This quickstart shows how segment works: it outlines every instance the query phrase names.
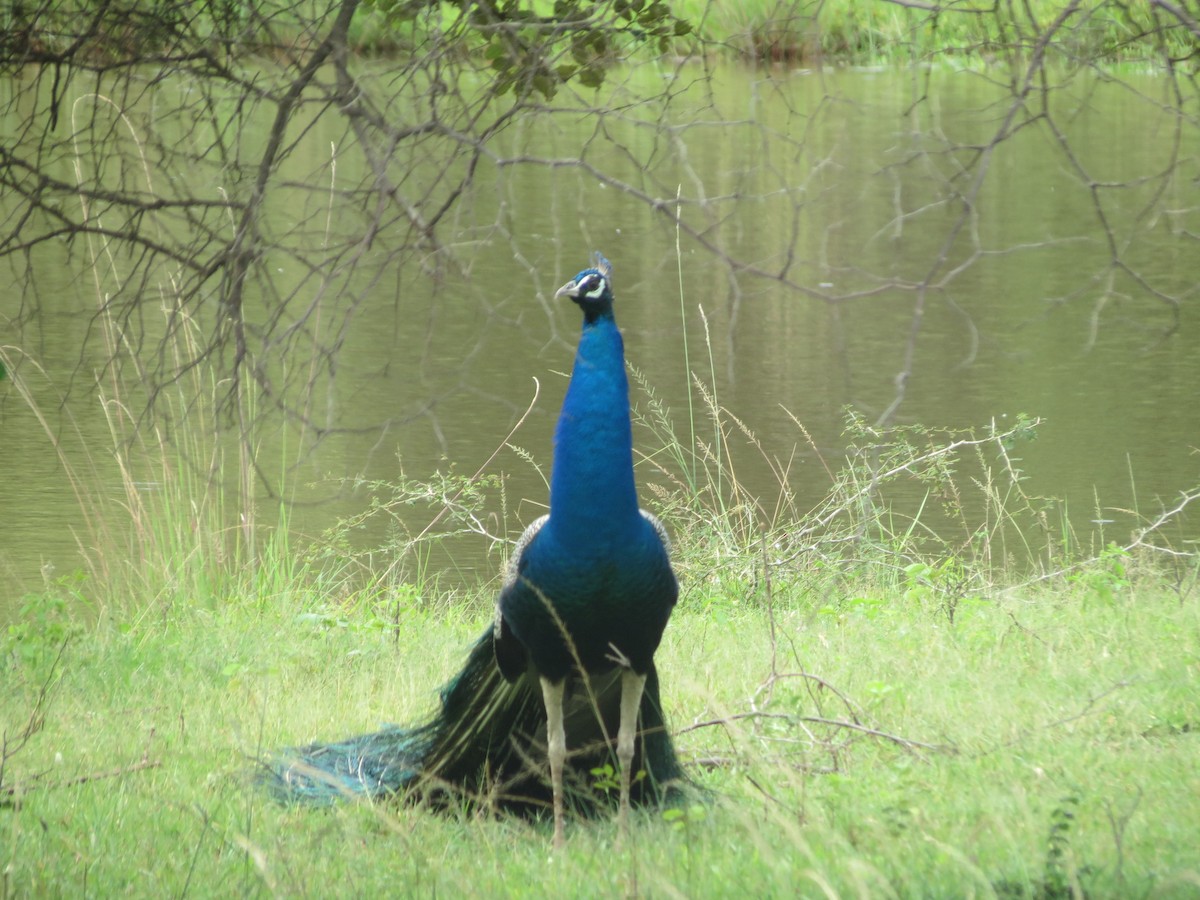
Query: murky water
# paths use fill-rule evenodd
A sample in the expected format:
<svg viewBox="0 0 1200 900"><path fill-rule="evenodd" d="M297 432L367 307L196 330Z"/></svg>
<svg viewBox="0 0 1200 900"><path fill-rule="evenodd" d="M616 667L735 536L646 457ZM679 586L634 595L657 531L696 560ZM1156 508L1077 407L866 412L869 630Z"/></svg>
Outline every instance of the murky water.
<svg viewBox="0 0 1200 900"><path fill-rule="evenodd" d="M1030 127L988 149L1011 108L1007 95L973 74L941 72L922 103L911 75L864 73L770 78L734 68L671 101L667 125L614 117L600 136L591 117L514 127L497 144L500 155L567 159L584 147L590 166L481 165L473 192L443 235L450 265L393 264L382 232L353 282L360 302L350 315L333 301L317 327L322 341L340 340L335 374L324 363L306 427L259 428L257 466L295 502L292 527L308 537L367 506L369 493L352 480L428 479L436 471L502 475L509 530L541 513L552 431L579 324L575 308L555 306L552 292L599 248L613 261L628 358L687 435L690 402L701 440L713 434L689 371L780 460L790 460L789 480L802 508L824 496L830 477L792 419L801 421L827 463L837 465L846 406L890 423L967 428L1026 415L1044 418L1038 439L1019 448L1029 494L1065 499L1081 529L1094 518L1114 519L1115 540L1199 478L1195 447L1200 446L1200 335L1194 311L1200 264L1196 129L1174 144L1171 117L1150 100L1162 87L1149 77L1135 87L1073 84L1051 101L1065 146L1046 128ZM0 619L49 572L62 575L80 567L79 544L92 542L76 493L121 492L108 416L89 390L103 356L86 256L77 249L33 257L40 285L37 313L13 319L3 340L47 374L21 369L39 407L36 415L10 380L0 383L3 466ZM450 581L490 576L498 562L485 537L473 536L426 560ZM740 477L770 504L778 487L760 453L734 432L728 448ZM272 264L283 296L308 276L294 257L282 255ZM683 231L632 192L666 200L683 197ZM313 199L296 191L294 209L281 197L274 216L312 217ZM404 528L418 534L440 507L407 506ZM379 520L353 537L364 546L383 542L394 523ZM320 184L327 173L297 158L286 177ZM313 234L314 249L338 234L335 218ZM54 434L79 481L73 485L47 434ZM506 447L506 437L536 393L537 404ZM304 368L304 346L288 347L290 365ZM252 412L262 426L274 413L265 401ZM153 491L161 472L132 476ZM640 447L653 450L654 438L641 430ZM349 153L338 177L354 177ZM317 134L311 159L326 153Z"/></svg>

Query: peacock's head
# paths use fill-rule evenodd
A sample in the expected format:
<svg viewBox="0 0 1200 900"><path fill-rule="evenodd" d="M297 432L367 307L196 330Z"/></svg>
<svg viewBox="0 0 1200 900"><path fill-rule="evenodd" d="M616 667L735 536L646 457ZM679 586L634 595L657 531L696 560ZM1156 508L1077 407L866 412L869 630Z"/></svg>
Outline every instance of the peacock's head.
<svg viewBox="0 0 1200 900"><path fill-rule="evenodd" d="M611 285L611 263L598 252L593 254L593 266L580 272L570 281L557 290L555 297L568 297L581 307L589 320L607 311L611 311L613 300Z"/></svg>

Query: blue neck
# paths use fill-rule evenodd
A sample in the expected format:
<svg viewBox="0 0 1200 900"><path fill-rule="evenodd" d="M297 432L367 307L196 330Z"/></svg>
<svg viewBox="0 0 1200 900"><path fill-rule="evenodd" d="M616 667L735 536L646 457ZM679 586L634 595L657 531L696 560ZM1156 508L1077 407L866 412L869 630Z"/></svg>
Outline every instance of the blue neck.
<svg viewBox="0 0 1200 900"><path fill-rule="evenodd" d="M585 322L567 392L556 430L550 497L550 518L547 527L573 546L595 545L628 534L639 520L638 503L633 473L632 442L628 389L621 335L610 313Z"/></svg>

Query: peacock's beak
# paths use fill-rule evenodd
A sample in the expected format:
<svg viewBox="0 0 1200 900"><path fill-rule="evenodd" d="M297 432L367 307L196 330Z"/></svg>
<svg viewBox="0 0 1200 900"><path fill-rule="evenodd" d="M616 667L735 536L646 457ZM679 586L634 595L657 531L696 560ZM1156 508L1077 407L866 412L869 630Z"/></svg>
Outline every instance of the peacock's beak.
<svg viewBox="0 0 1200 900"><path fill-rule="evenodd" d="M555 299L566 297L575 298L578 296L577 291L577 285L575 280L571 280L558 289L555 294Z"/></svg>

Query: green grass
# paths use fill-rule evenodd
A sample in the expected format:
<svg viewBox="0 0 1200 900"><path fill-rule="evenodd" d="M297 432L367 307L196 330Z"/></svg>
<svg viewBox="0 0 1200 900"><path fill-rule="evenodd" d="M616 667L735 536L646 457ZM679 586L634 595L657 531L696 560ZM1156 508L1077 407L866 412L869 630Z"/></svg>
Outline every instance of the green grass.
<svg viewBox="0 0 1200 900"><path fill-rule="evenodd" d="M277 808L243 780L262 750L420 717L490 614L490 593L465 593L433 608L405 607L393 642L394 613L347 594L337 603L314 571L295 571L288 591L265 596L250 577L216 609L174 601L164 617L112 617L86 630L71 619L72 603L31 598L20 637L7 637L0 715L7 743L1 815L3 896L217 894L568 896L733 896L1069 897L1188 896L1200 891L1200 768L1200 606L1133 559L1118 591L1102 590L1105 575L972 596L959 603L952 623L943 606L876 579L853 584L842 600L817 600L783 572L775 572L770 601L691 584L659 656L668 711L681 753L713 799L674 818L642 812L630 843L620 844L613 822L574 823L566 853L551 859L548 827L395 806L347 805L319 812Z"/></svg>

